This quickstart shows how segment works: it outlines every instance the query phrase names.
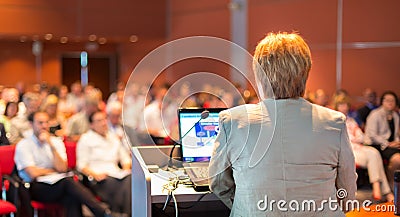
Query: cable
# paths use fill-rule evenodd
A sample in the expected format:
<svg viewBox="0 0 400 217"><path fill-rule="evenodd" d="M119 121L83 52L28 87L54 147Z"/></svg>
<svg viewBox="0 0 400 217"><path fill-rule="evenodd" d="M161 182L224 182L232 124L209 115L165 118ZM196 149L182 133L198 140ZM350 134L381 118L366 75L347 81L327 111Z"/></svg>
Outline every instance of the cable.
<svg viewBox="0 0 400 217"><path fill-rule="evenodd" d="M168 194L166 200L162 209L162 211L165 211L166 208L168 203L169 203L171 199L171 196L172 195Z"/></svg>
<svg viewBox="0 0 400 217"><path fill-rule="evenodd" d="M176 213L175 217L178 217L178 207L177 202L175 196L173 192L171 192L172 197L174 202L175 210L175 215Z"/></svg>
<svg viewBox="0 0 400 217"><path fill-rule="evenodd" d="M182 181L177 177L173 178L175 179L169 181L167 184L163 185L163 190L167 190L168 192L165 202L163 206L162 210L164 213L167 207L168 206L172 207L170 206L172 205L167 205L170 203L171 199L172 199L174 203L175 215L177 217L179 212L178 209L189 209L195 207L206 195L211 193L210 191L206 192L197 199L192 205L185 207L179 207L175 196L174 193L174 191Z"/></svg>
<svg viewBox="0 0 400 217"><path fill-rule="evenodd" d="M177 145L179 144L175 142L173 145L173 146L170 151L168 164L167 167L168 168L173 167L173 161L172 163L173 157L173 152L176 147L176 145Z"/></svg>
<svg viewBox="0 0 400 217"><path fill-rule="evenodd" d="M172 198L174 202L175 206L175 209L176 217L178 216L178 208L176 199L174 193L173 195L173 191L178 187L179 182L179 178L177 177L173 178L175 179L169 181L167 184L163 185L163 190L167 190L168 192L166 200L162 209L162 211L166 211L165 210L171 199Z"/></svg>

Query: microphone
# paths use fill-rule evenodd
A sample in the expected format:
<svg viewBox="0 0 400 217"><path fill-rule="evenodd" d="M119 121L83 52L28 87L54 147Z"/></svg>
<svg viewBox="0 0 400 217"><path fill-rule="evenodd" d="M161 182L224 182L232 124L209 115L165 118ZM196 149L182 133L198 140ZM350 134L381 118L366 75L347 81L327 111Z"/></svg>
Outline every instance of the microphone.
<svg viewBox="0 0 400 217"><path fill-rule="evenodd" d="M177 144L178 144L182 145L182 141L188 134L200 121L209 117L209 112L208 110L204 110L201 114L201 116L199 120L195 122L192 126L184 135L180 137L180 142L178 143L174 143L173 147L171 149L170 154L169 165L173 164L172 163L172 158L173 152Z"/></svg>

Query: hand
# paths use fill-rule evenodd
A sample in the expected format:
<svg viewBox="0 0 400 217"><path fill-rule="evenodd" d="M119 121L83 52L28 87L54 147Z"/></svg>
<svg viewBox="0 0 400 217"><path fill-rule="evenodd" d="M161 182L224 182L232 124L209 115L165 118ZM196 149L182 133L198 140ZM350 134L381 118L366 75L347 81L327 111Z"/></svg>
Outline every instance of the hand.
<svg viewBox="0 0 400 217"><path fill-rule="evenodd" d="M38 138L41 143L49 143L50 139L50 133L46 131L42 131L39 135L39 138Z"/></svg>
<svg viewBox="0 0 400 217"><path fill-rule="evenodd" d="M394 142L390 142L388 146L388 147L400 149L400 142L398 141L392 141Z"/></svg>
<svg viewBox="0 0 400 217"><path fill-rule="evenodd" d="M102 180L106 179L107 175L105 174L96 174L92 176L94 177L93 178L98 182L102 181Z"/></svg>

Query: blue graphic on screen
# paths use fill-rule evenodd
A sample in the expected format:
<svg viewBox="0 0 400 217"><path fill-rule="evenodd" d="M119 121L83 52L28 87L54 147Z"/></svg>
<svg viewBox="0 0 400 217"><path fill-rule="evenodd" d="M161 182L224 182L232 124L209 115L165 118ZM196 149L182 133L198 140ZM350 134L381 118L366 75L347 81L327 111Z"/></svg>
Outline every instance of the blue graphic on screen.
<svg viewBox="0 0 400 217"><path fill-rule="evenodd" d="M218 126L218 122L200 122L195 125L195 127L196 137L200 138L200 141L196 144L199 146L204 146L203 138L205 138L216 137L217 135Z"/></svg>

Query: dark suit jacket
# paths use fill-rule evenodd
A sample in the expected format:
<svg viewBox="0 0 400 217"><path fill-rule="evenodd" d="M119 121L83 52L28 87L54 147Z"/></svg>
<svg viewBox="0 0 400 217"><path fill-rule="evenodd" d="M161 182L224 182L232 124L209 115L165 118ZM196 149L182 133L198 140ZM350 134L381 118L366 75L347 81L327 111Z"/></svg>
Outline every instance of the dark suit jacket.
<svg viewBox="0 0 400 217"><path fill-rule="evenodd" d="M6 133L5 128L3 124L4 123L0 123L0 146L3 145L9 145L10 143L7 137L6 138Z"/></svg>

